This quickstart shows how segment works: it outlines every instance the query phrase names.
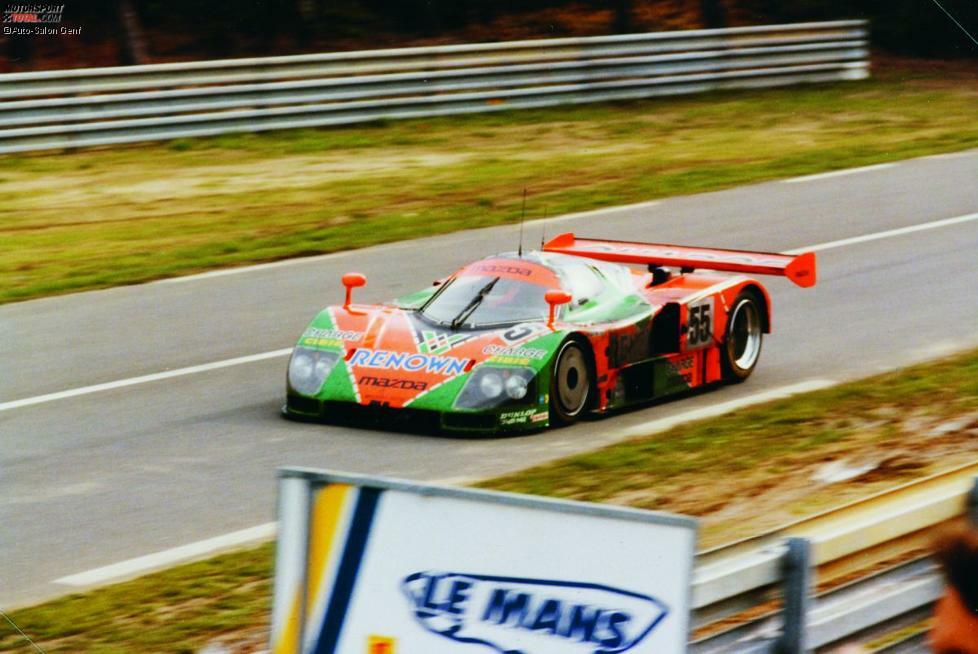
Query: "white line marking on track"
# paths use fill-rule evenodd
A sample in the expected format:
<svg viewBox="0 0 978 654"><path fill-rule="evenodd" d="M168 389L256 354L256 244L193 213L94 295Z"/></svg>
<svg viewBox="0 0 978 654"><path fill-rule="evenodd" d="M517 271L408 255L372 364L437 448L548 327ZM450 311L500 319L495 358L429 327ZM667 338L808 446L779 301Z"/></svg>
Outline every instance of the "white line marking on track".
<svg viewBox="0 0 978 654"><path fill-rule="evenodd" d="M113 581L130 578L179 563L186 562L245 545L266 541L274 537L276 533L276 523L272 522L218 536L189 544L127 560L121 562L56 579L53 583L78 587L84 587L98 585Z"/></svg>
<svg viewBox="0 0 978 654"><path fill-rule="evenodd" d="M949 159L953 159L978 156L978 152L974 150L967 150L965 151L953 152L926 156L925 159L937 159L942 160Z"/></svg>
<svg viewBox="0 0 978 654"><path fill-rule="evenodd" d="M129 386L255 362L291 354L292 348L284 348L279 350L240 357L153 374L94 385L18 400L0 403L0 412L32 405ZM797 254L831 249L923 231L978 220L978 213L975 213L891 230L833 241L787 251L788 254ZM640 206L650 206L649 202ZM633 205L628 208L634 208L640 205Z"/></svg>
<svg viewBox="0 0 978 654"><path fill-rule="evenodd" d="M295 258L261 264L215 270L201 273L157 280L149 283L158 284L178 284L272 269L319 262L326 260L354 255L364 256L379 248L388 251L393 248L408 246L413 241L402 241L377 245L364 248L311 256ZM563 215L545 219L529 220L529 225L539 226L628 211L646 209L662 203L660 199L631 204L609 207ZM519 229L518 223L495 226Z"/></svg>
<svg viewBox="0 0 978 654"><path fill-rule="evenodd" d="M546 219L532 221L530 225L539 225L564 222L583 218L592 217L629 211L645 209L661 204L661 200L648 201L618 206L601 208L582 212L568 214Z"/></svg>
<svg viewBox="0 0 978 654"><path fill-rule="evenodd" d="M216 270L195 274L157 280L149 283L156 284L178 284L220 277L247 273L318 262L331 259L340 258L356 254L363 255L380 248L384 248L388 250L409 245L412 241L400 241L364 248L311 256L300 257L260 264Z"/></svg>
<svg viewBox="0 0 978 654"><path fill-rule="evenodd" d="M329 259L367 253L378 248L388 249L411 243L410 240L371 246L365 248L305 257L300 257L267 263L216 270L195 274L157 280L152 284L176 284L278 268L317 262ZM625 205L602 208L558 216L542 220L532 220L531 224L548 224L633 210L650 208L661 203L663 200L651 200ZM798 183L894 167L901 162L892 162L856 168L826 172L782 180L781 183ZM948 159L973 156L978 156L978 150L963 151L920 157L924 159ZM517 224L507 225L516 228Z"/></svg>
<svg viewBox="0 0 978 654"><path fill-rule="evenodd" d="M77 587L92 587L135 577L173 565L194 560L229 549L271 539L276 534L276 522L264 524L181 546L56 579L53 583ZM683 423L716 416L748 406L797 394L815 391L835 385L833 380L813 379L772 389L718 404L686 411L669 417L655 420L617 432L616 439L653 434L666 430ZM460 485L474 482L478 478L456 477L441 479L434 483L445 485L451 484Z"/></svg>
<svg viewBox="0 0 978 654"><path fill-rule="evenodd" d="M827 242L807 247L798 248L787 252L787 254L799 254L805 252L814 252L904 235L968 222L978 220L978 213L974 213L920 224L859 236Z"/></svg>
<svg viewBox="0 0 978 654"><path fill-rule="evenodd" d="M618 436L628 438L647 435L662 432L684 423L718 416L745 407L798 394L811 392L833 386L838 382L824 379L812 379L768 390L716 404L687 411L671 416L654 420L630 427L618 433Z"/></svg>
<svg viewBox="0 0 978 654"><path fill-rule="evenodd" d="M895 167L897 163L885 163L855 168L832 171L782 180L782 182L792 184L812 181L867 172Z"/></svg>
<svg viewBox="0 0 978 654"><path fill-rule="evenodd" d="M28 398L0 403L0 411L4 411L104 391L157 381L244 364L285 356L293 351L291 347L277 350L182 368L125 379L82 387Z"/></svg>

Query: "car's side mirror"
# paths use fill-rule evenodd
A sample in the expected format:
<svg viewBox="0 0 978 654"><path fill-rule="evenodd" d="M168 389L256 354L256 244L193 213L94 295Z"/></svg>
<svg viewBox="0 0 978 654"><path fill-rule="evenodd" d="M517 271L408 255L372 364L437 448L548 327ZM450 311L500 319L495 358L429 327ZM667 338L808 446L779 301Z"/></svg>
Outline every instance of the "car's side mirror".
<svg viewBox="0 0 978 654"><path fill-rule="evenodd" d="M366 284L366 276L360 273L351 272L343 275L341 280L346 289L346 294L344 306L344 309L349 310L352 298L352 292L353 288L361 287Z"/></svg>
<svg viewBox="0 0 978 654"><path fill-rule="evenodd" d="M571 294L559 289L550 289L545 294L545 299L549 306L549 310L548 327L552 328L555 319L557 307L564 304L571 302L572 298Z"/></svg>

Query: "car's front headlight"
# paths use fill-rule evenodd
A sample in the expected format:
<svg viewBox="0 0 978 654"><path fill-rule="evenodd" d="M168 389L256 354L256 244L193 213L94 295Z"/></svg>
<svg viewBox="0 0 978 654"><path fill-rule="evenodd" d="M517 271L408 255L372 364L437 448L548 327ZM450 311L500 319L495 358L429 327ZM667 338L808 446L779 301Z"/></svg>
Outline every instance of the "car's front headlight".
<svg viewBox="0 0 978 654"><path fill-rule="evenodd" d="M288 381L291 388L304 395L315 395L340 358L339 352L298 347L293 351L288 370Z"/></svg>
<svg viewBox="0 0 978 654"><path fill-rule="evenodd" d="M508 401L519 401L526 397L535 373L531 368L513 368L493 366L484 366L476 369L471 375L454 403L455 408L474 409L483 409L498 406Z"/></svg>

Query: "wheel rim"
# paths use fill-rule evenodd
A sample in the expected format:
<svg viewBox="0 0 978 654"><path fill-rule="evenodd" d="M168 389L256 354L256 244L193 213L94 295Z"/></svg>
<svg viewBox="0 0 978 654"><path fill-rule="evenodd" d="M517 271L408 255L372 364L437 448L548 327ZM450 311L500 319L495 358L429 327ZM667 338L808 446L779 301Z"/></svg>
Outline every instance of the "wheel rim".
<svg viewBox="0 0 978 654"><path fill-rule="evenodd" d="M731 318L731 326L728 346L730 350L731 359L736 367L742 370L750 369L755 363L760 352L761 336L760 319L756 305L748 299L737 305Z"/></svg>
<svg viewBox="0 0 978 654"><path fill-rule="evenodd" d="M557 395L562 409L568 416L575 416L583 410L588 396L590 380L588 375L586 358L580 348L574 345L568 345L562 351L558 361L556 373L557 379Z"/></svg>

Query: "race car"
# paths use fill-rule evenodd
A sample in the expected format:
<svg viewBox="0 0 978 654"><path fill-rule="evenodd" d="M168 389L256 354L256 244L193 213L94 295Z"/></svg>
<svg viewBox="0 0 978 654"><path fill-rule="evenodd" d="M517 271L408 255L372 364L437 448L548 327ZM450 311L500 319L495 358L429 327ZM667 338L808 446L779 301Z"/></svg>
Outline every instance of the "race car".
<svg viewBox="0 0 978 654"><path fill-rule="evenodd" d="M579 238L568 232L551 239L538 251L504 253L476 261L428 288L382 305L353 304L352 291L367 282L358 272L345 274L346 303L321 310L300 337L288 364L285 415L293 418L375 424L387 427L400 422L438 431L483 434L534 430L573 423L587 414L598 414L720 382L742 382L752 373L759 359L763 334L771 331L770 296L762 284L748 275L782 275L804 288L816 284L815 254L791 255Z"/></svg>

